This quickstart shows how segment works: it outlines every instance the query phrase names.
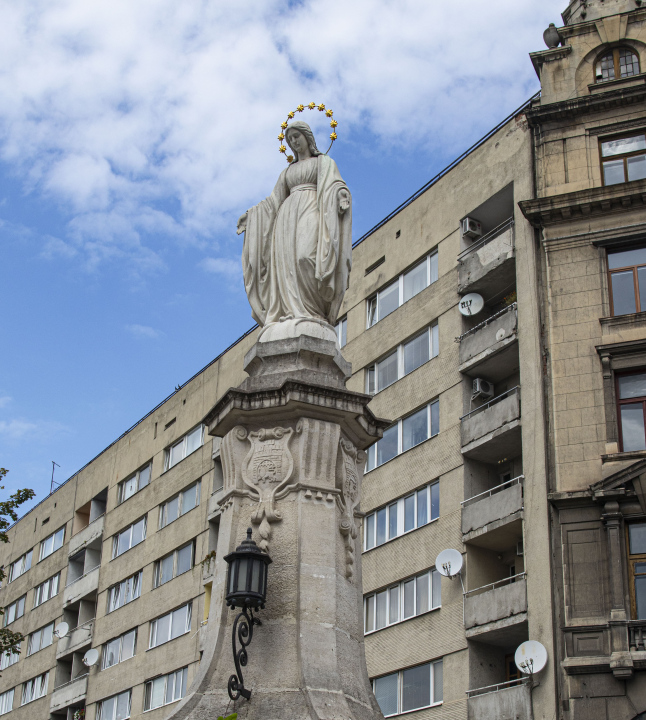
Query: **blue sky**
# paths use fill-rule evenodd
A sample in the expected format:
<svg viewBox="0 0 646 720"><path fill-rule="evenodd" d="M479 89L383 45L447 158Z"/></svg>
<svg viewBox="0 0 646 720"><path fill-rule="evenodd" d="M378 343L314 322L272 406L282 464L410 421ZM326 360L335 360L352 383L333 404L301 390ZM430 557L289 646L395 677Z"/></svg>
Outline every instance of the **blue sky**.
<svg viewBox="0 0 646 720"><path fill-rule="evenodd" d="M56 480L65 480L253 325L240 271L241 239L234 234L237 216L268 194L284 164L276 137L286 113L300 103L323 102L334 110L339 138L331 152L352 192L355 240L536 91L539 85L527 53L545 48L541 36L550 21L559 25L565 0L440 3L427 0L302 0L251 0L237 3L157 0L98 0L22 1L0 0L0 259L2 271L2 351L0 355L0 466L10 469L4 490L33 487L40 501L49 491L52 459L57 461ZM329 131L315 112L307 114L319 136Z"/></svg>

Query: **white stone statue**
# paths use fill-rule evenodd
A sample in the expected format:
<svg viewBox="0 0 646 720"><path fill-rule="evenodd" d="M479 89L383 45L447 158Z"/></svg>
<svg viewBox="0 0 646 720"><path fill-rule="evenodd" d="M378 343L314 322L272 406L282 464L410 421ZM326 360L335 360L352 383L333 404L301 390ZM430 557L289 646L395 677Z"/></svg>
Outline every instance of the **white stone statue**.
<svg viewBox="0 0 646 720"><path fill-rule="evenodd" d="M286 139L296 158L281 174L271 195L242 215L237 224L237 234L245 233L242 259L245 285L253 316L263 329L259 340L266 341L308 335L334 340L336 336L333 329L349 279L352 247L351 230L351 195L333 159L319 151L309 124L295 120L285 131Z"/></svg>

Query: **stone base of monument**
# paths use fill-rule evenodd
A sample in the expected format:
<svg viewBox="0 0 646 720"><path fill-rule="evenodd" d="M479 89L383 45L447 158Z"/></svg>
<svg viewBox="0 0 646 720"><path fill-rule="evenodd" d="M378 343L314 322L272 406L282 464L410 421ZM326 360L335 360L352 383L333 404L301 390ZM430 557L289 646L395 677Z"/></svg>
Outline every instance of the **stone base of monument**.
<svg viewBox="0 0 646 720"><path fill-rule="evenodd" d="M375 418L367 407L370 397L346 390L344 382L350 371L335 345L319 338L303 337L256 344L244 361L250 376L239 388L229 390L207 417L210 434L222 437L221 453L224 477L219 538L206 641L197 679L171 717L205 719L237 712L240 718L271 720L357 720L383 718L368 679L364 654L359 499L367 447L380 437L388 422ZM266 608L256 613L262 624L254 628L246 667L241 668L245 687L251 690L251 698L231 701L227 689L230 676L235 672L232 645L232 625L237 612L225 607L227 566L223 558L244 540L247 527L253 527L253 539L270 554Z"/></svg>

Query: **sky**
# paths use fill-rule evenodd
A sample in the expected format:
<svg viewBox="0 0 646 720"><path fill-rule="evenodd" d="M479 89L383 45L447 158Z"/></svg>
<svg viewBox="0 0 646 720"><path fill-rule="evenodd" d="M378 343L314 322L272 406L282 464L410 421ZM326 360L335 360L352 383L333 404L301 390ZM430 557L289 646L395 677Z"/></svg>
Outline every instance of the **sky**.
<svg viewBox="0 0 646 720"><path fill-rule="evenodd" d="M241 213L268 195L285 163L277 136L288 111L313 101L333 110L338 138L330 152L353 195L353 238L358 238L540 88L528 54L545 48L541 35L551 21L559 26L567 0L467 0L440 3L435 0L181 0L0 0L0 403L0 467L8 468L4 494L24 486L35 489L37 503L49 493L53 460L57 463L55 481L63 482L254 325L243 287L236 222ZM301 118L311 123L323 149L330 130L322 113L306 111Z"/></svg>

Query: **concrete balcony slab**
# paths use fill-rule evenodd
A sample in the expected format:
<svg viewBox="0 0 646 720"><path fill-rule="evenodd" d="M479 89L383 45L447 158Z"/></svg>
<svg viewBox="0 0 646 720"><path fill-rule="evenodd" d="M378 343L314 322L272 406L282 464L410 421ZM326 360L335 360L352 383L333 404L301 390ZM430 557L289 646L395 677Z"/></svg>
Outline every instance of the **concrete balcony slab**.
<svg viewBox="0 0 646 720"><path fill-rule="evenodd" d="M492 530L497 529L503 525L516 520L523 509L523 478L520 477L466 501L462 504L462 531L465 536L473 534L490 526Z"/></svg>
<svg viewBox="0 0 646 720"><path fill-rule="evenodd" d="M72 557L103 535L105 515L102 515L87 526L71 538L68 547L68 555Z"/></svg>
<svg viewBox="0 0 646 720"><path fill-rule="evenodd" d="M509 458L519 455L522 447L521 440L520 417L520 388L517 387L492 400L484 406L469 413L461 419L461 432L462 452L464 456L488 463L494 463L504 457Z"/></svg>
<svg viewBox="0 0 646 720"><path fill-rule="evenodd" d="M515 265L514 228L512 223L503 228L501 232L490 237L486 237L475 243L458 257L459 265L458 292L462 294L473 292L481 294L486 302L500 293L501 289L515 286Z"/></svg>
<svg viewBox="0 0 646 720"><path fill-rule="evenodd" d="M55 689L51 696L50 707L50 712L55 713L59 712L67 707L77 704L85 700L87 693L88 673Z"/></svg>
<svg viewBox="0 0 646 720"><path fill-rule="evenodd" d="M213 519L221 514L221 509L219 503L223 495L224 489L222 486L221 488L217 489L209 496L208 505L208 521Z"/></svg>
<svg viewBox="0 0 646 720"><path fill-rule="evenodd" d="M99 580L99 565L76 580L65 588L63 595L63 607L66 607L75 602L83 598L96 592L98 588Z"/></svg>
<svg viewBox="0 0 646 720"><path fill-rule="evenodd" d="M476 326L460 337L459 361L459 371L472 377L483 377L491 382L496 383L515 372L519 366L516 303Z"/></svg>
<svg viewBox="0 0 646 720"><path fill-rule="evenodd" d="M474 639L492 644L512 645L518 638L525 639L527 618L527 591L524 573L511 578L467 592L464 599L465 626L467 638Z"/></svg>
<svg viewBox="0 0 646 720"><path fill-rule="evenodd" d="M468 720L532 720L531 692L529 683L524 683L512 685L509 683L468 691Z"/></svg>
<svg viewBox="0 0 646 720"><path fill-rule="evenodd" d="M57 660L84 648L91 645L94 626L94 619L70 631L67 636L58 640L57 644L56 655Z"/></svg>

